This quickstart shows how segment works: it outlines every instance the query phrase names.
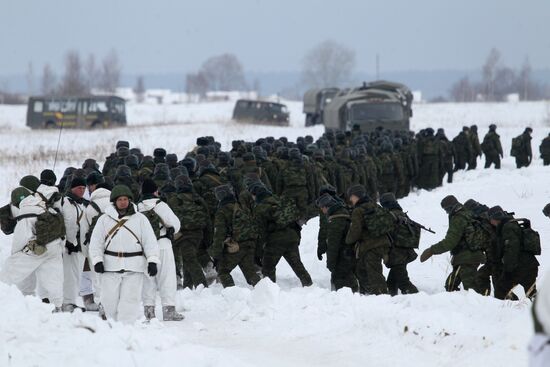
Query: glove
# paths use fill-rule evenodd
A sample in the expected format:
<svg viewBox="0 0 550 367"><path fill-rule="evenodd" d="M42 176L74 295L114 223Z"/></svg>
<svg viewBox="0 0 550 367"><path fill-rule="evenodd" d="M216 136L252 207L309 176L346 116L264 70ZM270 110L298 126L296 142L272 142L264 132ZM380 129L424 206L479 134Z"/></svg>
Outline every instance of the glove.
<svg viewBox="0 0 550 367"><path fill-rule="evenodd" d="M323 253L322 249L318 247L317 252L317 256L319 261L322 261L323 259Z"/></svg>
<svg viewBox="0 0 550 367"><path fill-rule="evenodd" d="M105 272L104 267L104 266L103 262L99 262L95 264L94 267L95 272L101 274Z"/></svg>
<svg viewBox="0 0 550 367"><path fill-rule="evenodd" d="M70 242L66 241L65 246L67 248L69 256L70 255L73 253L81 252L82 250L80 245L75 246L75 245Z"/></svg>
<svg viewBox="0 0 550 367"><path fill-rule="evenodd" d="M425 262L426 261L433 256L433 251L432 253L431 247L427 249L421 254L420 259L421 262Z"/></svg>
<svg viewBox="0 0 550 367"><path fill-rule="evenodd" d="M148 263L148 267L147 271L149 276L153 277L157 275L158 270L157 268L157 264L153 262L149 262L151 263Z"/></svg>

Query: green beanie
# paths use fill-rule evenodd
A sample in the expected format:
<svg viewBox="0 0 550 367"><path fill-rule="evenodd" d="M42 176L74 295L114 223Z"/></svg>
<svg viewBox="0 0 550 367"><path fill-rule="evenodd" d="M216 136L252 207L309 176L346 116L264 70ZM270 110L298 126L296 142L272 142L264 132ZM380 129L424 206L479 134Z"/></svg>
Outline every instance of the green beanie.
<svg viewBox="0 0 550 367"><path fill-rule="evenodd" d="M40 185L40 180L35 176L31 175L27 175L22 178L19 183L22 187L26 188L32 192L36 192L36 191Z"/></svg>
<svg viewBox="0 0 550 367"><path fill-rule="evenodd" d="M32 194L31 193L30 191L24 187L18 187L12 191L11 194L11 204L19 209L19 205L22 200L28 196Z"/></svg>
<svg viewBox="0 0 550 367"><path fill-rule="evenodd" d="M128 197L130 200L134 200L132 192L128 186L124 185L117 185L115 186L114 186L111 192L110 199L111 202L115 202L119 197L124 196Z"/></svg>

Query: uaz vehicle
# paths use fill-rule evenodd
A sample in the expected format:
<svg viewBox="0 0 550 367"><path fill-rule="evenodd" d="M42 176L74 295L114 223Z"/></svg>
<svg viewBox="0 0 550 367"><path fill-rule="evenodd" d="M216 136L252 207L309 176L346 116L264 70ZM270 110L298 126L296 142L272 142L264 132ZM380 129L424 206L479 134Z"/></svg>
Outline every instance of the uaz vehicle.
<svg viewBox="0 0 550 367"><path fill-rule="evenodd" d="M312 126L318 124L323 124L323 113L325 108L327 104L329 104L339 91L339 88L317 88L308 90L304 95L303 104L303 111L306 115L305 126Z"/></svg>
<svg viewBox="0 0 550 367"><path fill-rule="evenodd" d="M278 103L262 101L241 99L236 102L233 113L233 119L237 121L249 122L253 123L274 124L288 126L289 124L289 113L286 105Z"/></svg>
<svg viewBox="0 0 550 367"><path fill-rule="evenodd" d="M44 128L49 129L58 127L87 129L90 128L101 128L121 126L125 126L127 122L125 111L125 100L116 96L88 96L86 97L31 97L28 102L27 117L27 126L33 129L39 129Z"/></svg>
<svg viewBox="0 0 550 367"><path fill-rule="evenodd" d="M412 104L413 96L409 88L402 84L385 81L375 81L351 90L346 93L339 93L326 107L324 111L324 121L326 129L335 130L351 130L354 125L360 126L361 130L365 132L374 131L378 126L391 130L409 130L412 113Z"/></svg>

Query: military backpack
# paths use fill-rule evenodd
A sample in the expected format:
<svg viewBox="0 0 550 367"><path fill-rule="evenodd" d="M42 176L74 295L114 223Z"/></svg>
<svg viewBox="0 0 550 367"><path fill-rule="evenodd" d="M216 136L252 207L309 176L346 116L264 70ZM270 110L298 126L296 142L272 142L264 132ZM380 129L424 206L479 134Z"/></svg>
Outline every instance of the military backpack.
<svg viewBox="0 0 550 367"><path fill-rule="evenodd" d="M297 222L300 218L300 212L295 203L292 199L285 197L276 198L273 196L276 202L276 205L274 205L273 217L275 223L278 228L284 228L293 223Z"/></svg>
<svg viewBox="0 0 550 367"><path fill-rule="evenodd" d="M395 230L396 226L396 217L388 210L376 204L371 207L367 208L364 212L364 217L363 219L368 231L368 233L374 237L380 237L385 235L389 235Z"/></svg>
<svg viewBox="0 0 550 367"><path fill-rule="evenodd" d="M422 154L425 155L437 155L438 153L438 145L436 140L431 138L430 138L423 140L422 149Z"/></svg>
<svg viewBox="0 0 550 367"><path fill-rule="evenodd" d="M462 215L469 224L466 226L463 238L467 248L471 251L487 251L491 244L491 236L483 226L481 222L477 219L472 216L469 212L467 214L463 209L459 215Z"/></svg>
<svg viewBox="0 0 550 367"><path fill-rule="evenodd" d="M193 197L189 198L185 196L187 194L177 194L178 200L177 211L181 224L181 232L201 230L205 228L208 218L208 212L202 201L197 197Z"/></svg>
<svg viewBox="0 0 550 367"><path fill-rule="evenodd" d="M394 213L392 214L396 215L398 224L396 225L395 230L392 234L392 245L396 247L411 248L418 248L419 246L421 231L420 227L411 225L408 217L405 213L401 214Z"/></svg>
<svg viewBox="0 0 550 367"><path fill-rule="evenodd" d="M521 152L523 144L522 136L521 135L512 139L512 145L510 155L514 157L518 156Z"/></svg>
<svg viewBox="0 0 550 367"><path fill-rule="evenodd" d="M163 228L164 226L162 220L158 214L156 213L155 208L161 201L160 199L155 202L155 204L151 209L144 211L141 212L148 220L152 227L154 232L157 239L157 240L161 238L160 231L162 226Z"/></svg>
<svg viewBox="0 0 550 367"><path fill-rule="evenodd" d="M304 168L296 165L291 164L283 171L284 179L284 183L286 187L303 187L307 186L306 172Z"/></svg>
<svg viewBox="0 0 550 367"><path fill-rule="evenodd" d="M241 207L239 203L234 203L233 209L232 226L232 233L231 238L237 242L250 241L256 240L258 237L258 231L254 223L252 216L245 210Z"/></svg>
<svg viewBox="0 0 550 367"><path fill-rule="evenodd" d="M534 255L541 255L541 249L540 236L538 232L532 229L530 220L523 218L511 220L514 222L518 223L521 229L521 243L523 250Z"/></svg>

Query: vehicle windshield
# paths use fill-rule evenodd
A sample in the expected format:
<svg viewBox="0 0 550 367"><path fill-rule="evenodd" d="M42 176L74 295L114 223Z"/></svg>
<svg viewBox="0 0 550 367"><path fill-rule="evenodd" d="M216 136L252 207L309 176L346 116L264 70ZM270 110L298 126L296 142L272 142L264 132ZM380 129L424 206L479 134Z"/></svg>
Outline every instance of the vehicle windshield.
<svg viewBox="0 0 550 367"><path fill-rule="evenodd" d="M114 113L120 114L124 114L124 109L125 107L123 102L117 101L112 101L112 106L111 111Z"/></svg>
<svg viewBox="0 0 550 367"><path fill-rule="evenodd" d="M271 110L276 113L287 113L288 111L287 107L283 105L275 104L270 104L269 106L270 110Z"/></svg>
<svg viewBox="0 0 550 367"><path fill-rule="evenodd" d="M353 121L382 120L396 121L404 119L403 111L403 107L397 103L362 103L360 104L356 104L352 106L351 116Z"/></svg>

